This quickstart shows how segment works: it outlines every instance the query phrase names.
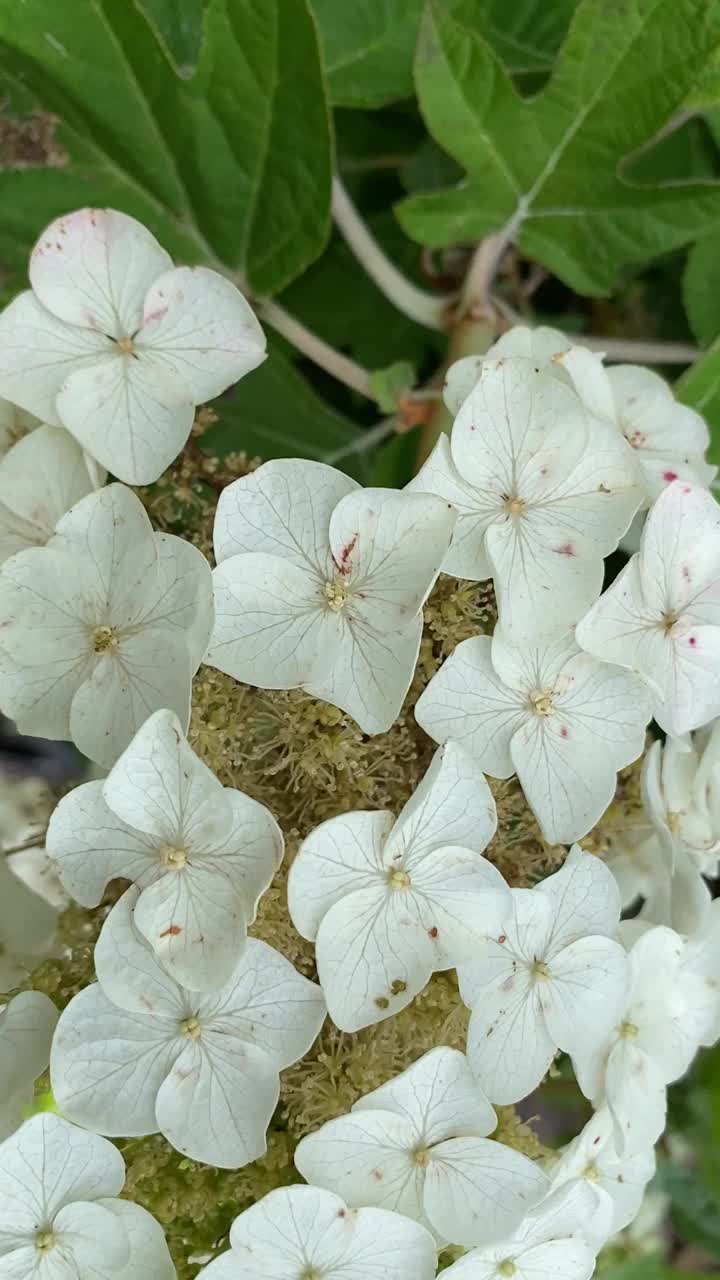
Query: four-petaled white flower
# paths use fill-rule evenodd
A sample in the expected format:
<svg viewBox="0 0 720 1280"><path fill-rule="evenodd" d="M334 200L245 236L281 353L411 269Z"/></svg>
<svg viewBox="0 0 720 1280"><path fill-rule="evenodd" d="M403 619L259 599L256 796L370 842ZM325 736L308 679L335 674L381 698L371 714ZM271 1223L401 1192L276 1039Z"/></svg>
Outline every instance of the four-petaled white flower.
<svg viewBox="0 0 720 1280"><path fill-rule="evenodd" d="M598 1108L605 1101L613 1120L616 1147L621 1154L654 1144L663 1130L666 1110L666 1086L684 1073L697 1050L706 1019L696 984L688 980L684 939L672 929L662 926L645 928L638 922L639 935L628 952L629 986L626 1002L611 1026L603 1034L577 1038L571 1052L575 1072L582 1091Z"/></svg>
<svg viewBox="0 0 720 1280"><path fill-rule="evenodd" d="M467 1044L468 1059L479 1082L493 1103L512 1103L525 1097L541 1082L558 1048L571 1053L576 1046L588 1051L602 1044L619 1017L625 1001L629 966L624 948L611 937L618 929L620 910L619 895L613 877L599 859L574 846L561 870L531 889L512 889L512 902L500 931L477 946L472 962L458 967L461 997L472 1011Z"/></svg>
<svg viewBox="0 0 720 1280"><path fill-rule="evenodd" d="M554 1191L529 1212L515 1232L501 1241L469 1251L441 1274L451 1280L589 1280L595 1268L595 1255L586 1237L586 1232L592 1216L598 1214L597 1200L584 1180L576 1179ZM592 1225L597 1229L597 1220Z"/></svg>
<svg viewBox="0 0 720 1280"><path fill-rule="evenodd" d="M650 712L650 698L642 681L633 674L599 661L580 651L571 634L546 644L518 645L498 626L493 637L477 636L460 643L418 699L415 711L418 722L437 742L462 742L486 773L502 779L516 773L545 838L552 843L570 843L590 831L614 797L617 771L641 756Z"/></svg>
<svg viewBox="0 0 720 1280"><path fill-rule="evenodd" d="M10 867L7 858L0 852L0 992L9 991L23 980L52 949L55 939L58 911L38 894L29 889Z"/></svg>
<svg viewBox="0 0 720 1280"><path fill-rule="evenodd" d="M434 497L382 489L363 489L341 472L317 462L278 459L229 485L221 494L216 514L214 538L218 568L214 571L216 624L206 662L246 683L273 689L298 687L347 711L367 734L387 731L396 719L413 676L422 634L422 607L436 579L454 527L455 513L449 504Z"/></svg>
<svg viewBox="0 0 720 1280"><path fill-rule="evenodd" d="M340 1280L426 1280L434 1280L437 1256L432 1236L422 1226L397 1213L373 1207L350 1210L339 1197L326 1190L301 1185L275 1189L234 1219L230 1232L230 1248L198 1273L202 1280Z"/></svg>
<svg viewBox="0 0 720 1280"><path fill-rule="evenodd" d="M174 268L170 257L141 223L115 210L83 209L55 220L41 235L30 257L30 290L18 296L0 316L0 393L48 423L65 426L88 452L120 480L141 485L155 481L181 450L189 434L196 405L218 395L265 359L265 337L249 305L231 281L204 267Z"/></svg>
<svg viewBox="0 0 720 1280"><path fill-rule="evenodd" d="M598 1252L608 1237L623 1229L635 1218L643 1199L645 1188L655 1171L655 1157L653 1147L649 1144L619 1154L615 1142L614 1124L608 1108L603 1105L591 1118L580 1133L562 1152L559 1161L550 1169L553 1190L576 1178L584 1178L596 1197L596 1210L585 1224L587 1239Z"/></svg>
<svg viewBox="0 0 720 1280"><path fill-rule="evenodd" d="M32 1106L35 1080L48 1066L51 1042L58 1015L55 1006L47 996L37 991L21 992L0 1009L0 1142L14 1131L22 1121L25 1111Z"/></svg>
<svg viewBox="0 0 720 1280"><path fill-rule="evenodd" d="M268 809L236 789L225 788L191 750L174 713L161 709L143 724L104 782L92 781L74 789L62 800L51 817L46 844L65 889L84 906L97 906L109 881L120 876L134 881L141 892L134 905L133 922L175 980L193 990L212 990L229 981L245 945L248 924L253 921L260 896L269 885L283 855L283 837Z"/></svg>
<svg viewBox="0 0 720 1280"><path fill-rule="evenodd" d="M97 488L90 473L84 452L74 439L62 428L40 426L31 435L23 437L0 460L0 564L18 551L46 543L53 533L57 522L77 502Z"/></svg>
<svg viewBox="0 0 720 1280"><path fill-rule="evenodd" d="M604 556L615 549L641 501L633 458L615 429L590 415L573 389L524 358L484 360L479 381L463 403L454 424L450 441L443 435L409 489L441 495L455 506L459 515L450 550L442 565L445 572L472 579L493 577L502 622L517 636L532 636L561 630L581 616L601 590Z"/></svg>
<svg viewBox="0 0 720 1280"><path fill-rule="evenodd" d="M125 1167L119 1151L105 1139L85 1131L50 1113L33 1116L0 1146L0 1274L10 1280L66 1280L70 1277L98 1280L174 1280L175 1270L159 1223L140 1205L118 1198L125 1180Z"/></svg>
<svg viewBox="0 0 720 1280"><path fill-rule="evenodd" d="M189 543L174 535L155 533L138 497L122 485L112 484L82 499L60 521L47 545L17 553L0 568L0 707L16 721L21 732L56 739L72 739L86 756L108 769L149 714L164 706L174 710L185 727L189 719L191 680L204 655L212 625L212 578L206 558Z"/></svg>
<svg viewBox="0 0 720 1280"><path fill-rule="evenodd" d="M279 1071L303 1057L316 1037L326 1013L321 989L300 975L282 955L258 939L249 940L231 980L218 991L199 995L179 985L162 967L131 921L138 890L133 886L108 917L95 949L96 982L75 996L60 1017L51 1052L51 1083L59 1107L68 1118L108 1136L142 1136L160 1131L175 1148L192 1158L224 1168L237 1168L264 1154L266 1130L279 1097Z"/></svg>
<svg viewBox="0 0 720 1280"><path fill-rule="evenodd" d="M579 645L602 660L637 670L646 679L654 694L653 716L665 731L677 737L704 724L720 713L720 509L709 491L678 480L667 487L651 508L643 532L640 550L575 628Z"/></svg>
<svg viewBox="0 0 720 1280"><path fill-rule="evenodd" d="M482 772L463 748L453 744L437 752L427 773L395 822L388 811L346 813L324 822L304 840L289 873L288 896L290 916L301 935L315 942L318 973L332 1019L343 1031L354 1031L391 1016L410 1003L436 970L450 968L471 955L482 934L496 932L510 901L509 891L499 872L480 855L496 830L496 807Z"/></svg>
<svg viewBox="0 0 720 1280"><path fill-rule="evenodd" d="M430 1051L396 1078L355 1102L350 1114L331 1121L301 1141L295 1152L295 1164L307 1181L339 1193L353 1206L375 1205L403 1213L429 1227L440 1242L468 1246L489 1242L515 1229L528 1209L545 1195L549 1187L548 1177L527 1157L487 1137L497 1126L497 1116L475 1081L463 1053L440 1046Z"/></svg>
<svg viewBox="0 0 720 1280"><path fill-rule="evenodd" d="M568 336L557 330L543 326L533 329L518 325L503 335L489 350L485 357L467 356L450 366L445 380L444 399L451 412L456 414L479 380L484 359L522 356L572 385L589 411L618 430L633 450L646 503L650 505L666 485L679 478L710 485L718 469L704 461L704 456L710 441L707 425L697 412L677 402L668 384L656 373L637 365L604 366L602 354L591 352L581 344L574 345Z"/></svg>

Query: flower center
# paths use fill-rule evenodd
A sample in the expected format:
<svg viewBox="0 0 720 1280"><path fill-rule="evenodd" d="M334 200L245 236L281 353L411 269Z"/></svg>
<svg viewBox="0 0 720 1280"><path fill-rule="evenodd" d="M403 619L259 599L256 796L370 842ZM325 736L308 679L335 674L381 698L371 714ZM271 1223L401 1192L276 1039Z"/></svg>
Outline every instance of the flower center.
<svg viewBox="0 0 720 1280"><path fill-rule="evenodd" d="M114 629L106 625L95 628L92 639L94 651L98 654L103 654L117 647L119 642L118 637Z"/></svg>
<svg viewBox="0 0 720 1280"><path fill-rule="evenodd" d="M41 1230L36 1233L35 1240L35 1246L38 1251L42 1253L47 1253L53 1248L56 1242L55 1237L52 1231L45 1230Z"/></svg>
<svg viewBox="0 0 720 1280"><path fill-rule="evenodd" d="M531 978L535 981L545 981L551 979L551 974L547 965L539 960L535 960L532 965L530 971Z"/></svg>
<svg viewBox="0 0 720 1280"><path fill-rule="evenodd" d="M429 1166L431 1159L431 1153L429 1149L425 1148L418 1148L413 1153L413 1161L414 1165L420 1168L426 1168Z"/></svg>
<svg viewBox="0 0 720 1280"><path fill-rule="evenodd" d="M598 1182L600 1178L600 1174L596 1164L591 1162L585 1169L582 1176L588 1181L592 1183Z"/></svg>
<svg viewBox="0 0 720 1280"><path fill-rule="evenodd" d="M115 339L118 350L124 355L133 355L135 351L132 337L128 336Z"/></svg>
<svg viewBox="0 0 720 1280"><path fill-rule="evenodd" d="M189 1016L180 1022L180 1027L183 1034L187 1036L192 1040L197 1040L201 1032L201 1026L199 1020L194 1016Z"/></svg>
<svg viewBox="0 0 720 1280"><path fill-rule="evenodd" d="M671 631L678 621L678 616L672 612L669 611L664 613L662 619L662 626L666 633L670 633Z"/></svg>
<svg viewBox="0 0 720 1280"><path fill-rule="evenodd" d="M629 1021L625 1021L620 1025L619 1032L620 1037L624 1039L631 1039L636 1037L639 1033L639 1029L637 1025Z"/></svg>
<svg viewBox="0 0 720 1280"><path fill-rule="evenodd" d="M168 846L163 846L160 850L160 859L163 865L172 870L179 870L185 867L187 860L187 853L185 849Z"/></svg>
<svg viewBox="0 0 720 1280"><path fill-rule="evenodd" d="M666 816L666 822L669 829L673 835L679 831L681 825L682 813L675 811L669 811Z"/></svg>
<svg viewBox="0 0 720 1280"><path fill-rule="evenodd" d="M351 594L347 586L343 583L339 581L333 582L326 582L324 589L325 594L329 608L334 612L340 612L346 605L351 598Z"/></svg>
<svg viewBox="0 0 720 1280"><path fill-rule="evenodd" d="M395 890L404 890L410 887L411 881L408 873L400 869L396 869L388 872L388 882L391 888Z"/></svg>
<svg viewBox="0 0 720 1280"><path fill-rule="evenodd" d="M532 711L537 715L542 717L546 717L554 713L554 708L553 696L550 691L534 690L529 694L529 704Z"/></svg>
<svg viewBox="0 0 720 1280"><path fill-rule="evenodd" d="M503 494L504 506L505 512L512 518L518 518L524 516L527 510L527 505L525 501L516 496L512 496Z"/></svg>
<svg viewBox="0 0 720 1280"><path fill-rule="evenodd" d="M499 1274L508 1279L515 1276L517 1268L513 1260L508 1257L499 1263L497 1269Z"/></svg>
<svg viewBox="0 0 720 1280"><path fill-rule="evenodd" d="M321 1280L321 1272L312 1266L309 1266L303 1270L300 1275L299 1280Z"/></svg>

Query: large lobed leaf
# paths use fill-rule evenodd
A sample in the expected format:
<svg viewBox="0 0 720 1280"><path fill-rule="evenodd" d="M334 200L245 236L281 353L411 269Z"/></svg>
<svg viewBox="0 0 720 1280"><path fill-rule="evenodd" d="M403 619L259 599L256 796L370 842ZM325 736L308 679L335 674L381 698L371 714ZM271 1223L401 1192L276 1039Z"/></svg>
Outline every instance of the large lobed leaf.
<svg viewBox="0 0 720 1280"><path fill-rule="evenodd" d="M0 175L0 247L18 273L34 238L52 217L82 204L111 205L137 216L150 226L169 250L186 261L204 261L236 270L257 292L272 293L285 286L322 252L328 233L331 168L331 134L314 22L305 0L208 0L199 65L192 78L181 78L161 34L163 14L175 11L172 3L153 4L153 22L134 0L26 0L20 5L0 5L0 72L12 111L26 110L29 104L59 116L58 144L66 151L65 162L53 168L6 171ZM193 39L192 29L185 34L185 51ZM180 62L183 44L171 51Z"/></svg>
<svg viewBox="0 0 720 1280"><path fill-rule="evenodd" d="M421 109L434 139L466 170L467 177L455 188L407 198L398 205L399 220L410 235L429 246L476 239L501 228L532 258L538 260L581 293L596 294L608 290L622 264L646 260L689 241L720 220L720 185L706 182L640 185L623 177L623 162L652 139L683 101L720 42L720 5L710 0L581 0L547 86L530 101L522 98L489 43L478 33L473 0L460 0L450 15L445 5L428 1L421 30L414 72Z"/></svg>

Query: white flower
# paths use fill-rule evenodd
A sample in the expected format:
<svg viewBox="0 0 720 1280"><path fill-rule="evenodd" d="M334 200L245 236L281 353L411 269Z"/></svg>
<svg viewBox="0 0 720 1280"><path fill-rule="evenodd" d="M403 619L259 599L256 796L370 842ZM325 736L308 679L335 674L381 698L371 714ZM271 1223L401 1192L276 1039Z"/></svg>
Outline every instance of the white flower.
<svg viewBox="0 0 720 1280"><path fill-rule="evenodd" d="M18 441L0 460L0 563L18 551L47 543L61 517L77 502L95 489L83 450L64 429L41 425L34 432Z"/></svg>
<svg viewBox="0 0 720 1280"><path fill-rule="evenodd" d="M529 1212L516 1231L502 1241L471 1250L441 1274L451 1280L583 1280L588 1280L594 1271L595 1256L584 1234L592 1215L598 1214L597 1201L584 1180L577 1179L554 1191Z"/></svg>
<svg viewBox="0 0 720 1280"><path fill-rule="evenodd" d="M9 991L25 978L41 959L49 954L54 944L58 912L41 897L29 889L9 867L6 857L0 853L0 992Z"/></svg>
<svg viewBox="0 0 720 1280"><path fill-rule="evenodd" d="M700 1046L713 1046L720 1037L720 899L715 899L708 908L700 926L692 936L686 938L679 963L678 979L685 1005L685 1026Z"/></svg>
<svg viewBox="0 0 720 1280"><path fill-rule="evenodd" d="M642 536L641 548L575 629L580 647L609 662L634 669L644 676L654 693L654 717L666 732L678 737L720 714L720 509L709 491L678 480L667 486L650 510Z"/></svg>
<svg viewBox="0 0 720 1280"><path fill-rule="evenodd" d="M294 1163L307 1181L339 1193L353 1206L377 1205L403 1213L429 1227L441 1243L477 1245L502 1236L519 1224L526 1211L548 1191L548 1177L525 1156L486 1137L497 1127L497 1116L474 1080L463 1053L441 1046L427 1053L404 1072L356 1102L350 1114L331 1121L298 1143Z"/></svg>
<svg viewBox="0 0 720 1280"><path fill-rule="evenodd" d="M443 571L474 580L493 576L503 624L517 636L559 631L577 620L601 591L604 556L616 548L640 502L632 456L613 428L590 415L573 389L524 358L484 359L479 380L459 410L450 441L443 435L409 488L441 495L455 506L460 514L450 550L443 563Z"/></svg>
<svg viewBox="0 0 720 1280"><path fill-rule="evenodd" d="M347 711L367 734L387 731L396 719L413 676L422 632L422 607L436 579L456 521L453 508L436 498L381 489L362 489L344 474L320 463L294 459L269 462L225 488L218 503L214 536L218 568L214 571L216 624L206 662L240 680L264 688L300 688Z"/></svg>
<svg viewBox="0 0 720 1280"><path fill-rule="evenodd" d="M472 1009L467 1046L468 1057L479 1083L494 1103L512 1103L525 1097L540 1083L558 1048L572 1053L574 1046L592 1048L602 1043L623 1009L628 978L628 962L622 946L611 938L618 928L620 907L618 892L612 875L598 859L574 846L561 870L531 889L513 889L511 907L498 934L477 945L472 962L458 967L462 1000Z"/></svg>
<svg viewBox="0 0 720 1280"><path fill-rule="evenodd" d="M460 741L490 776L506 778L516 773L546 840L552 843L570 843L588 833L614 798L617 771L641 756L651 701L641 679L581 652L570 634L552 642L517 645L508 632L498 627L493 637L477 636L460 643L418 699L415 713L419 724L438 742Z"/></svg>
<svg viewBox="0 0 720 1280"><path fill-rule="evenodd" d="M586 1039L577 1038L571 1052L576 1075L582 1091L598 1107L605 1101L614 1122L615 1143L620 1153L654 1144L665 1126L666 1085L680 1077L688 1067L698 1047L695 1007L697 990L686 990L681 979L685 944L683 938L670 928L661 926L642 929L628 953L630 983L626 1003L610 1029Z"/></svg>
<svg viewBox="0 0 720 1280"><path fill-rule="evenodd" d="M302 936L315 941L318 973L331 1016L340 1030L353 1031L385 1019L407 1006L426 984L434 970L450 968L471 954L481 934L497 930L509 900L509 891L498 871L480 855L496 829L495 803L480 770L463 748L454 744L436 753L427 773L395 822L388 811L346 813L324 822L304 840L289 873L288 898L291 919Z"/></svg>
<svg viewBox="0 0 720 1280"><path fill-rule="evenodd" d="M455 415L480 379L484 359L514 356L525 357L572 385L591 413L613 425L634 451L646 503L650 505L666 485L679 477L709 486L718 469L703 460L710 441L707 425L698 413L676 401L671 389L659 375L643 367L632 365L603 366L603 354L592 352L560 331L543 326L533 329L517 325L505 334L490 348L485 357L467 356L451 365L445 380L444 399L451 412Z"/></svg>
<svg viewBox="0 0 720 1280"><path fill-rule="evenodd" d="M720 720L698 731L691 740L681 742L668 738L664 744L654 743L645 760L652 760L654 767L650 770L643 798L648 817L658 832L674 849L681 849L691 858L698 871L711 877L716 876L720 854Z"/></svg>
<svg viewBox="0 0 720 1280"><path fill-rule="evenodd" d="M9 401L0 398L0 456L4 455L10 448L28 433L40 425L40 420Z"/></svg>
<svg viewBox="0 0 720 1280"><path fill-rule="evenodd" d="M118 877L133 880L141 891L134 908L134 923L173 978L193 990L211 990L229 981L245 944L248 924L254 920L258 902L282 860L283 837L268 809L236 789L225 788L189 748L175 714L161 709L143 724L104 782L94 781L73 789L56 807L48 827L47 846L65 889L85 907L97 906L109 881Z"/></svg>
<svg viewBox="0 0 720 1280"><path fill-rule="evenodd" d="M262 362L265 356L265 337L250 307L231 281L203 267L177 268L149 231L133 218L113 210L84 209L56 220L42 233L29 259L32 290L18 296L0 316L0 392L47 423L65 426L87 451L118 478L134 485L155 481L178 454L190 433L196 405L214 397Z"/></svg>
<svg viewBox="0 0 720 1280"><path fill-rule="evenodd" d="M85 497L62 518L46 547L31 548L12 557L0 570L0 705L22 732L55 739L72 739L84 754L108 769L149 714L163 706L174 710L185 727L189 718L191 680L204 655L212 623L211 571L202 553L174 534L155 534L140 500L126 487L115 483Z"/></svg>
<svg viewBox="0 0 720 1280"><path fill-rule="evenodd" d="M129 1201L117 1199L125 1181L125 1170L121 1154L109 1141L79 1129L53 1114L35 1115L0 1146L0 1274L10 1280L69 1280L174 1280L175 1272L160 1225L144 1208Z"/></svg>
<svg viewBox="0 0 720 1280"><path fill-rule="evenodd" d="M368 1206L350 1211L340 1198L326 1190L300 1185L273 1190L237 1217L230 1230L230 1248L198 1273L202 1280L378 1280L434 1280L437 1255L432 1237L423 1227L397 1213Z"/></svg>
<svg viewBox="0 0 720 1280"><path fill-rule="evenodd" d="M645 923L668 925L682 933L695 931L703 921L710 903L709 889L689 857L681 850L673 867L668 857L668 850L649 825L633 830L620 830L611 836L604 861L618 884L623 910L642 901L639 917ZM646 755L643 772L651 761Z"/></svg>
<svg viewBox="0 0 720 1280"><path fill-rule="evenodd" d="M553 1190L576 1178L585 1178L596 1199L596 1212L587 1220L585 1233L590 1243L599 1250L610 1236L626 1227L635 1217L643 1200L645 1188L655 1171L654 1149L648 1144L620 1155L616 1149L614 1124L608 1109L602 1106L591 1118L580 1133L563 1151L558 1162L551 1169Z"/></svg>
<svg viewBox="0 0 720 1280"><path fill-rule="evenodd" d="M249 940L231 980L218 991L199 995L179 985L162 967L132 923L132 908L139 892L134 887L126 893L106 921L94 952L97 982L75 996L60 1017L51 1052L51 1083L59 1107L70 1119L109 1136L140 1136L160 1131L175 1148L191 1158L223 1168L237 1168L264 1154L266 1129L279 1098L279 1070L301 1059L315 1039L326 1012L321 990L298 973L283 956L261 941Z"/></svg>
<svg viewBox="0 0 720 1280"><path fill-rule="evenodd" d="M33 1101L34 1081L48 1066L51 1042L58 1015L56 1008L48 997L38 991L21 992L0 1009L0 1142L17 1128Z"/></svg>

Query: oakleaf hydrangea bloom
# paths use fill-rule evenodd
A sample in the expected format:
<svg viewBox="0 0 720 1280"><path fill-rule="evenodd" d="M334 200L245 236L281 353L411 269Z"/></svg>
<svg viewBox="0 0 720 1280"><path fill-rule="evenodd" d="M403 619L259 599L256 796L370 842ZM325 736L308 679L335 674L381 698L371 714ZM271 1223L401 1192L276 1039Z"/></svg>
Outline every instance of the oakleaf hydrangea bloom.
<svg viewBox="0 0 720 1280"><path fill-rule="evenodd" d="M212 574L203 554L174 534L155 534L139 498L122 485L112 484L82 499L60 521L46 546L19 552L0 568L0 708L15 720L21 732L56 739L72 739L85 756L109 769L148 715L162 706L173 709L185 728L189 718L191 680L204 655L212 625Z"/></svg>
<svg viewBox="0 0 720 1280"><path fill-rule="evenodd" d="M17 1128L33 1101L34 1081L48 1066L51 1041L57 1018L57 1011L51 1000L39 991L21 992L0 1009L0 1140L4 1139Z"/></svg>
<svg viewBox="0 0 720 1280"><path fill-rule="evenodd" d="M294 1156L296 1165L307 1181L339 1193L352 1205L375 1205L396 1210L430 1227L440 1242L468 1246L499 1238L518 1225L527 1210L548 1191L548 1177L525 1156L486 1137L497 1125L496 1115L472 1076L464 1054L446 1047L436 1047L395 1078L357 1101L350 1114L331 1121L301 1141Z"/></svg>
<svg viewBox="0 0 720 1280"><path fill-rule="evenodd" d="M273 1190L237 1217L230 1230L230 1248L199 1273L203 1280L306 1280L410 1280L434 1280L437 1255L432 1237L423 1227L398 1213L369 1206L350 1211L339 1197L326 1190L300 1185Z"/></svg>
<svg viewBox="0 0 720 1280"><path fill-rule="evenodd" d="M663 729L677 737L704 724L720 713L720 509L709 491L678 480L667 486L650 511L643 532L640 550L576 627L576 637L582 648L603 660L634 669L646 679L654 695L653 715Z"/></svg>
<svg viewBox="0 0 720 1280"><path fill-rule="evenodd" d="M218 568L214 571L216 622L207 662L243 682L271 689L300 687L349 713L366 733L386 732L396 719L414 674L422 630L422 607L436 579L454 527L455 513L450 505L434 497L382 489L363 489L341 472L317 462L295 459L272 461L227 487L221 494L216 515L214 537Z"/></svg>
<svg viewBox="0 0 720 1280"><path fill-rule="evenodd" d="M11 869L5 856L0 853L0 992L8 991L20 983L52 949L55 940L58 911L35 892L31 891Z"/></svg>
<svg viewBox="0 0 720 1280"><path fill-rule="evenodd" d="M0 1274L13 1280L66 1280L70 1277L99 1280L174 1280L175 1272L159 1223L140 1205L118 1198L125 1180L124 1162L118 1150L107 1140L78 1128L51 1113L33 1116L0 1146Z"/></svg>
<svg viewBox="0 0 720 1280"><path fill-rule="evenodd" d="M642 931L628 952L630 986L624 1007L605 1034L578 1038L571 1051L578 1084L597 1108L605 1101L614 1122L615 1143L619 1152L635 1151L656 1141L664 1128L667 1085L684 1074L699 1046L696 992L687 980L687 969L683 968L685 945L683 938L672 929L660 926Z"/></svg>
<svg viewBox="0 0 720 1280"><path fill-rule="evenodd" d="M585 1181L576 1179L550 1194L528 1213L518 1228L503 1240L470 1251L441 1274L455 1280L536 1280L589 1280L595 1268L595 1255L584 1234L592 1215L598 1214L597 1201Z"/></svg>
<svg viewBox="0 0 720 1280"><path fill-rule="evenodd" d="M18 551L45 544L53 533L57 522L72 506L96 488L91 477L83 450L64 429L41 425L32 435L23 437L0 460L0 563Z"/></svg>
<svg viewBox="0 0 720 1280"><path fill-rule="evenodd" d="M522 1099L540 1083L558 1049L591 1051L600 1047L623 1011L628 979L628 961L623 947L611 937L618 929L620 911L619 894L612 875L598 859L575 846L561 869L532 889L515 889L500 932L477 945L472 961L458 967L462 1000L471 1010L467 1055L478 1081L493 1103L510 1103Z"/></svg>
<svg viewBox="0 0 720 1280"><path fill-rule="evenodd" d="M247 926L254 919L258 901L282 860L283 838L269 810L238 790L224 787L190 749L175 714L161 709L143 724L104 782L92 781L72 790L55 809L48 828L47 847L66 890L84 906L97 906L109 881L118 877L134 880L141 892L134 905L133 922L175 980L194 990L211 990L229 981L245 944Z"/></svg>
<svg viewBox="0 0 720 1280"><path fill-rule="evenodd" d="M471 579L493 578L502 621L514 635L535 637L573 624L595 599L602 585L603 558L616 547L640 503L633 460L617 431L590 415L573 389L524 358L483 360L480 379L457 413L450 441L443 436L409 488L440 495L455 505L459 515L450 550L443 563L443 571Z"/></svg>
<svg viewBox="0 0 720 1280"><path fill-rule="evenodd" d="M613 1235L624 1228L636 1217L644 1196L645 1188L655 1171L654 1149L648 1144L619 1154L616 1147L614 1123L608 1109L603 1106L592 1116L579 1135L570 1142L551 1171L553 1188L560 1187L572 1179L584 1178L596 1197L596 1209L585 1224L585 1235L598 1251L605 1243L608 1235Z"/></svg>
<svg viewBox="0 0 720 1280"><path fill-rule="evenodd" d="M282 955L258 939L249 940L231 980L217 992L198 995L181 986L165 971L131 921L138 890L132 887L108 917L95 950L96 982L75 995L60 1017L51 1052L51 1083L59 1107L68 1118L106 1136L142 1136L160 1131L175 1148L191 1158L223 1168L238 1168L265 1152L265 1134L279 1095L279 1071L302 1057L315 1039L326 1013L321 989L300 975Z"/></svg>
<svg viewBox="0 0 720 1280"><path fill-rule="evenodd" d="M315 941L318 973L333 1021L343 1031L353 1031L385 1019L407 1006L427 983L433 971L452 967L472 954L481 934L496 932L510 902L508 887L497 870L480 855L496 830L496 807L482 772L462 747L452 744L436 753L427 773L395 822L388 811L346 813L324 822L305 839L290 870L288 896L291 919L302 936Z"/></svg>
<svg viewBox="0 0 720 1280"><path fill-rule="evenodd" d="M418 699L415 717L436 742L460 741L489 775L504 779L516 773L546 840L552 843L569 843L588 833L614 797L617 771L641 756L650 712L650 698L640 678L581 653L571 634L547 644L516 644L508 633L498 626L493 637L477 636L460 643Z"/></svg>
<svg viewBox="0 0 720 1280"><path fill-rule="evenodd" d="M668 384L657 374L643 367L632 365L604 366L602 355L591 352L581 344L574 345L568 336L553 328L516 326L501 337L483 357L468 356L454 363L447 372L444 393L445 402L455 415L479 380L484 359L521 356L529 359L549 372L570 382L591 414L614 425L633 450L646 503L650 505L666 485L679 478L710 485L718 469L705 462L704 455L710 441L707 425L697 412L677 402Z"/></svg>
<svg viewBox="0 0 720 1280"><path fill-rule="evenodd" d="M230 281L205 267L174 268L170 257L141 223L115 210L84 209L58 219L43 232L32 251L29 270L32 289L17 297L0 316L0 393L49 424L65 426L94 458L120 479L133 485L154 482L181 450L189 434L197 404L213 398L265 359L265 337L248 303Z"/></svg>

